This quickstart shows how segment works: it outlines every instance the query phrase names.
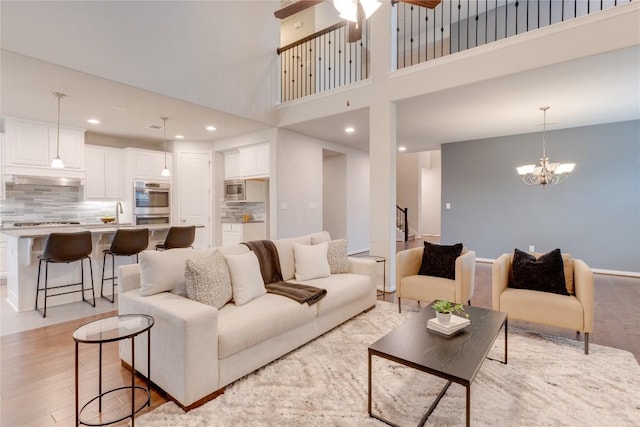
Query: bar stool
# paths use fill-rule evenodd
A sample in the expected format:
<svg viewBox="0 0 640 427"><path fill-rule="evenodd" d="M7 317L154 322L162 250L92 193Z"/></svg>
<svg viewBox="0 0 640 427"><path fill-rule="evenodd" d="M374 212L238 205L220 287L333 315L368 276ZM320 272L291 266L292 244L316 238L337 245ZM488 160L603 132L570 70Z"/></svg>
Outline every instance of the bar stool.
<svg viewBox="0 0 640 427"><path fill-rule="evenodd" d="M109 249L103 250L103 262L101 288L100 293L101 297L113 303L115 299L114 288L115 290L115 256L136 256L136 264L138 261L138 254L148 247L149 232L147 228L141 229L118 229L115 234ZM112 297L110 299L103 294L104 280L112 280ZM112 261L112 277L105 278L106 255L111 255Z"/></svg>
<svg viewBox="0 0 640 427"><path fill-rule="evenodd" d="M82 300L90 304L95 308L95 295L93 279L92 261L90 257L92 249L91 231L74 233L51 233L46 242L43 254L38 256L39 260L36 297L35 302L35 310L38 311L38 299L40 291L44 291L44 308L42 314L43 318L46 317L47 305L47 298L67 294L78 292L82 292ZM81 282L63 285L48 286L48 269L49 263L68 263L80 261L81 265ZM85 299L84 274L84 260L88 258L91 275L91 287L93 302ZM81 290L76 290L56 293L49 296L49 290L62 288L81 285ZM44 288L40 288L41 265L44 260L45 264L45 279Z"/></svg>
<svg viewBox="0 0 640 427"><path fill-rule="evenodd" d="M156 245L156 250L162 249L183 248L191 247L195 239L195 226L177 226L173 227L170 227L164 243Z"/></svg>

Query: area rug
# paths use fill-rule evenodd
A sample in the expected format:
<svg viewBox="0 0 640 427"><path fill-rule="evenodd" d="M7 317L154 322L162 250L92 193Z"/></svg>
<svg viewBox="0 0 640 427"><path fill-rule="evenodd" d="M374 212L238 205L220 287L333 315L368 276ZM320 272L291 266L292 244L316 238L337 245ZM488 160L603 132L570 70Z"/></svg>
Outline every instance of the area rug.
<svg viewBox="0 0 640 427"><path fill-rule="evenodd" d="M367 347L416 312L406 311L399 315L394 304L379 301L375 309L359 316L227 387L225 393L213 401L186 413L171 401L135 420L138 427L183 426L188 427L229 426L380 426L384 424L367 416ZM590 355L584 355L582 342L523 331L511 328L509 332L509 357L507 365L486 359L471 388L471 424L478 426L640 426L640 366L631 353L599 345L590 345ZM420 419L444 385L444 380L379 358L373 357L373 385L374 411L401 426L417 425ZM465 424L465 388L453 383L427 422L426 426L461 426ZM501 332L489 356L502 359L504 346Z"/></svg>

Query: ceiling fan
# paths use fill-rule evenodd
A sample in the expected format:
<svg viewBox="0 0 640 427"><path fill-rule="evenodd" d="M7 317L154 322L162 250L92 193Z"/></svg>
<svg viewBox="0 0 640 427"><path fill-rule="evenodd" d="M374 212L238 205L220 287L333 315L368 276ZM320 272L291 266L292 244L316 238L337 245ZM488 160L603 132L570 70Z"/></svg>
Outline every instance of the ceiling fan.
<svg viewBox="0 0 640 427"><path fill-rule="evenodd" d="M360 40L362 36L362 26L364 22L381 4L378 0L333 0L334 7L340 12L340 16L348 21L348 42L354 42ZM300 0L284 7L274 12L275 16L280 19L285 19L299 12L322 2L325 0ZM441 0L391 0L392 5L402 2L431 9L441 3Z"/></svg>

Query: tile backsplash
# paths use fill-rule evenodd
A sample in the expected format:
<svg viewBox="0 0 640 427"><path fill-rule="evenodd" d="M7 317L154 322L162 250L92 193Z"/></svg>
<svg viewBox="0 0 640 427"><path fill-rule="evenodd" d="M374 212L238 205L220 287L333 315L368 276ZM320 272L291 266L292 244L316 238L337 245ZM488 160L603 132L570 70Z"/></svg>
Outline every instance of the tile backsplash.
<svg viewBox="0 0 640 427"><path fill-rule="evenodd" d="M265 221L265 202L224 202L221 207L221 223L236 223L243 222L243 214L246 213L250 215L251 221Z"/></svg>
<svg viewBox="0 0 640 427"><path fill-rule="evenodd" d="M4 224L10 224L16 222L49 221L65 220L70 221L78 221L82 223L91 223L98 222L99 217L106 215L114 215L115 201L83 201L83 187L71 187L47 185L16 185L12 183L6 183L6 200L0 201L0 216Z"/></svg>

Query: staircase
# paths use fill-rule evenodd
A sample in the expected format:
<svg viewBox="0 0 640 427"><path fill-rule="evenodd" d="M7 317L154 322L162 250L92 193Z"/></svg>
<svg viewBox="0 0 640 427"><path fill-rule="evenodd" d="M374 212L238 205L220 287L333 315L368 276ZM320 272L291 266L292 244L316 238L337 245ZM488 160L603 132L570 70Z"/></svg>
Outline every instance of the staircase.
<svg viewBox="0 0 640 427"><path fill-rule="evenodd" d="M402 208L396 205L396 241L406 241L415 239L415 233L409 229L407 217L408 213L408 208Z"/></svg>

